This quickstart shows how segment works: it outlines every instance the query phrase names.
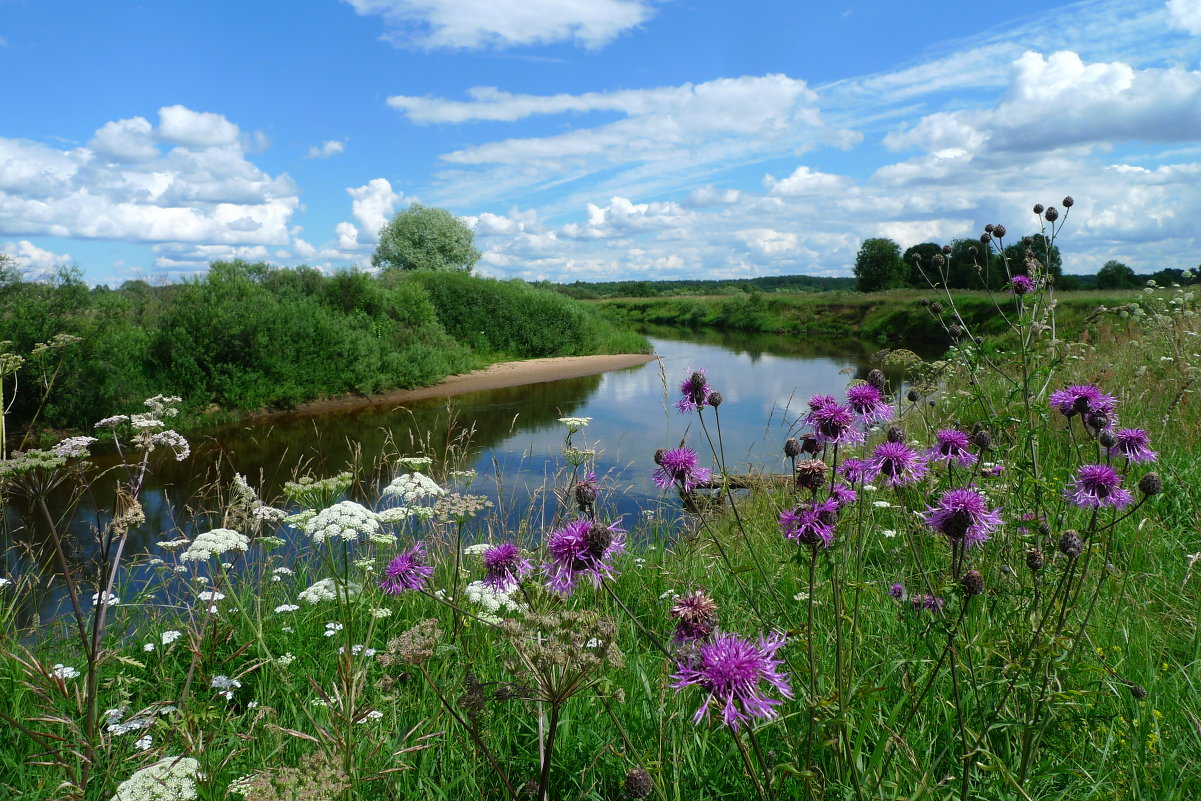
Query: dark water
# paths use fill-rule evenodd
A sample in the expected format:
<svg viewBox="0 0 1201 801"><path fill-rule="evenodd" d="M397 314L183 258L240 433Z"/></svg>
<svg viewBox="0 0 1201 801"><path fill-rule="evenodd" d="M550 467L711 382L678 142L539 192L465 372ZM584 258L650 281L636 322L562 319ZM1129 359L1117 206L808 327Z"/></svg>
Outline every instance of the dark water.
<svg viewBox="0 0 1201 801"><path fill-rule="evenodd" d="M393 456L429 453L441 464L447 452L463 454L454 466L478 471L466 492L492 497L499 513L495 526L523 528L527 536L536 536L558 511L553 497L539 489L548 483L566 487L570 470L562 454L566 429L557 419L564 416L592 417L592 423L574 437L575 446L596 448L595 470L602 478L601 504L608 515L621 515L628 525L647 509L658 509L669 520L679 502L662 496L651 481L653 451L685 441L705 457L709 446L693 415L680 415L673 407L679 383L694 369L706 367L711 385L725 396L719 416L727 466L735 473L748 466L783 471L782 443L812 393L840 393L850 379L866 375L868 356L877 348L864 342L809 342L771 336L699 334L686 338L651 331L657 360L642 366L599 375L461 395L450 400L417 401L404 406L380 405L321 413L288 415L192 434L193 455L183 462L161 462L141 493L147 522L131 533L126 553L132 556L152 549L154 542L221 525L205 511L216 506L203 489L215 481L227 488L234 472L244 474L267 502L277 501L284 482L300 472L329 477L357 462L362 482L351 490L356 499L374 506L378 487L394 478ZM102 493L81 503L71 528L78 561L85 562L96 550L94 531L102 525L109 500ZM7 510L10 538L18 542L43 540L46 531L16 504ZM35 604L44 614L52 614L63 598L50 581L48 592ZM8 573L32 569L27 558L9 552ZM53 568L47 552L41 553L43 569Z"/></svg>

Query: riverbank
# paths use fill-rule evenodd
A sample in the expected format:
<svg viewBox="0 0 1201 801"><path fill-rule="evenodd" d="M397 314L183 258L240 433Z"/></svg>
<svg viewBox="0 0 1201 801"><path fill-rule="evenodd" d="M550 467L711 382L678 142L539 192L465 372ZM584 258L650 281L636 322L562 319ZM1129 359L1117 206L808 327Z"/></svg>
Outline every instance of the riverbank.
<svg viewBox="0 0 1201 801"><path fill-rule="evenodd" d="M484 368L448 377L432 385L410 389L394 390L371 396L349 395L306 402L289 411L266 410L246 415L244 419L263 419L285 415L293 416L364 407L399 405L418 400L449 397L467 393L527 385L587 376L642 365L657 358L651 354L603 354L599 355L555 357L494 363Z"/></svg>

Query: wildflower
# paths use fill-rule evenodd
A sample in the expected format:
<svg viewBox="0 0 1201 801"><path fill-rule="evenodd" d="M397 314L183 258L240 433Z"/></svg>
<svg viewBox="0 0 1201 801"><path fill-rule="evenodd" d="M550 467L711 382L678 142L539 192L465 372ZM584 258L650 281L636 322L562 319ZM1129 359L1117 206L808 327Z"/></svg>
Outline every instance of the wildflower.
<svg viewBox="0 0 1201 801"><path fill-rule="evenodd" d="M1111 417L1116 409L1117 398L1102 392L1096 387L1089 385L1075 385L1051 393L1049 401L1052 407L1069 418L1077 414L1086 415L1090 413L1099 412Z"/></svg>
<svg viewBox="0 0 1201 801"><path fill-rule="evenodd" d="M677 597L669 615L676 621L673 639L677 644L707 640L716 626L718 605L702 591L698 590L689 594Z"/></svg>
<svg viewBox="0 0 1201 801"><path fill-rule="evenodd" d="M218 601L223 600L226 596L222 593L218 591L205 591L198 593L198 599L205 601Z"/></svg>
<svg viewBox="0 0 1201 801"><path fill-rule="evenodd" d="M483 583L496 591L506 592L516 588L524 577L533 569L528 559L523 557L517 545L510 543L503 543L484 550L483 561L487 572Z"/></svg>
<svg viewBox="0 0 1201 801"><path fill-rule="evenodd" d="M776 653L784 644L784 638L777 634L760 637L757 643L733 634L724 634L716 637L714 643L699 645L686 661L678 663L672 687L678 690L694 685L706 692L706 698L695 714L694 721L699 724L707 715L711 702L720 708L723 722L736 731L741 722L753 718L774 719L778 714L774 708L783 702L764 695L762 686L765 682L786 698L793 698L788 677L778 670L783 661L776 658Z"/></svg>
<svg viewBox="0 0 1201 801"><path fill-rule="evenodd" d="M850 408L831 401L812 411L806 418L813 430L820 445L836 444L857 444L865 441L865 435L854 427L854 415Z"/></svg>
<svg viewBox="0 0 1201 801"><path fill-rule="evenodd" d="M683 492L690 493L696 485L709 481L711 472L708 468L700 467L696 453L687 447L665 450L659 459L660 466L653 474L655 485L662 489L677 484Z"/></svg>
<svg viewBox="0 0 1201 801"><path fill-rule="evenodd" d="M51 675L61 680L65 680L79 677L80 673L78 669L61 663L56 663L51 671Z"/></svg>
<svg viewBox="0 0 1201 801"><path fill-rule="evenodd" d="M292 663L296 659L295 655L290 652L287 652L274 660L279 667L286 667Z"/></svg>
<svg viewBox="0 0 1201 801"><path fill-rule="evenodd" d="M821 545L828 548L832 545L834 537L834 525L838 508L837 503L831 499L820 503L816 501L802 504L793 510L786 510L779 515L779 523L785 538L793 539L804 545Z"/></svg>
<svg viewBox="0 0 1201 801"><path fill-rule="evenodd" d="M595 586L599 586L603 578L613 576L612 559L624 550L624 532L616 521L607 527L585 519L571 522L562 528L553 531L547 542L549 561L544 567L547 577L546 583L549 588L562 595L571 595L580 575L588 575Z"/></svg>
<svg viewBox="0 0 1201 801"><path fill-rule="evenodd" d="M108 606L115 606L121 603L120 599L116 594L109 592L111 593L106 593L106 597L105 601ZM91 597L93 605L99 605L101 601L101 597L100 593L94 593Z"/></svg>
<svg viewBox="0 0 1201 801"><path fill-rule="evenodd" d="M905 594L905 590L903 585L899 583L893 583L889 589L888 593L890 597L900 600L904 598Z"/></svg>
<svg viewBox="0 0 1201 801"><path fill-rule="evenodd" d="M674 404L678 411L685 414L695 410L699 412L707 403L709 399L710 390L705 373L708 371L704 368L690 373L689 377L678 386L682 397Z"/></svg>
<svg viewBox="0 0 1201 801"><path fill-rule="evenodd" d="M913 610L918 611L923 610L938 613L940 613L945 605L944 599L940 597L924 593L916 595L910 597L909 601Z"/></svg>
<svg viewBox="0 0 1201 801"><path fill-rule="evenodd" d="M967 467L975 463L977 457L969 451L970 443L968 436L963 432L952 429L937 431L935 435L936 441L935 446L926 452L926 457L932 461L944 461L949 467L952 461L963 467Z"/></svg>
<svg viewBox="0 0 1201 801"><path fill-rule="evenodd" d="M383 491L384 496L396 496L401 503L408 504L427 498L440 496L445 494L445 490L427 476L419 472L414 472L396 477Z"/></svg>
<svg viewBox="0 0 1201 801"><path fill-rule="evenodd" d="M819 459L809 459L798 462L795 469L795 482L798 489L816 490L823 485L828 467L824 461Z"/></svg>
<svg viewBox="0 0 1201 801"><path fill-rule="evenodd" d="M340 597L353 598L361 592L361 586L352 582L341 586L334 578L326 578L315 583L298 595L298 600L314 605L321 602L335 600Z"/></svg>
<svg viewBox="0 0 1201 801"><path fill-rule="evenodd" d="M928 470L924 457L903 443L884 442L876 447L869 463L873 476L880 475L885 477L889 485L901 486L913 483L923 478Z"/></svg>
<svg viewBox="0 0 1201 801"><path fill-rule="evenodd" d="M1042 551L1038 548L1029 548L1026 552L1025 559L1028 569L1032 572L1038 572L1044 567L1044 556Z"/></svg>
<svg viewBox="0 0 1201 801"><path fill-rule="evenodd" d="M838 467L837 472L843 476L853 485L862 483L871 473L871 468L869 462L855 458L850 458L843 461Z"/></svg>
<svg viewBox="0 0 1201 801"><path fill-rule="evenodd" d="M857 493L853 490L844 484L838 483L831 488L830 494L830 498L840 510L853 503L857 500Z"/></svg>
<svg viewBox="0 0 1201 801"><path fill-rule="evenodd" d="M392 559L385 568L384 577L378 586L387 594L398 595L407 591L423 589L429 578L434 573L434 568L425 564L425 552L424 545L418 542Z"/></svg>
<svg viewBox="0 0 1201 801"><path fill-rule="evenodd" d="M1133 497L1129 491L1120 487L1121 477L1113 468L1106 465L1095 464L1081 466L1072 485L1064 490L1064 495L1069 501L1081 508L1096 508L1107 506L1121 509L1131 502Z"/></svg>
<svg viewBox="0 0 1201 801"><path fill-rule="evenodd" d="M595 473L589 472L581 481L577 482L574 491L574 495L579 511L583 513L589 511L595 503L597 496L597 491L598 487Z"/></svg>
<svg viewBox="0 0 1201 801"><path fill-rule="evenodd" d="M1080 555L1083 551L1083 542L1079 534L1074 530L1067 530L1061 536L1058 543L1058 549L1070 559L1074 559Z"/></svg>
<svg viewBox="0 0 1201 801"><path fill-rule="evenodd" d="M589 417L564 417L557 420L565 425L570 433L575 433L581 430L585 427L589 425L593 418Z"/></svg>
<svg viewBox="0 0 1201 801"><path fill-rule="evenodd" d="M1109 456L1123 455L1129 462L1138 463L1149 463L1157 460L1157 453L1150 450L1149 445L1149 437L1146 431L1141 429L1118 429L1113 435L1115 443L1109 450Z"/></svg>
<svg viewBox="0 0 1201 801"><path fill-rule="evenodd" d="M118 786L111 801L190 801L197 798L196 778L200 767L197 759L181 757L167 757L137 771Z"/></svg>
<svg viewBox="0 0 1201 801"><path fill-rule="evenodd" d="M175 630L170 630L162 632L160 639L162 645L166 646L171 644L182 636L182 632Z"/></svg>
<svg viewBox="0 0 1201 801"><path fill-rule="evenodd" d="M992 532L1002 524L998 508L989 512L985 499L973 489L954 489L944 493L936 506L928 508L923 515L926 524L934 530L944 534L955 543L960 543L967 547L973 547L987 541Z"/></svg>
<svg viewBox="0 0 1201 801"><path fill-rule="evenodd" d="M247 537L236 531L231 529L218 528L198 535L180 557L180 561L204 561L231 551L248 551L249 541Z"/></svg>
<svg viewBox="0 0 1201 801"><path fill-rule="evenodd" d="M278 614L288 613L296 611L301 608L295 604L283 604L275 607L274 612Z"/></svg>
<svg viewBox="0 0 1201 801"><path fill-rule="evenodd" d="M301 527L315 544L339 538L348 542L356 542L364 535L370 536L379 532L380 524L376 514L362 505L352 501L342 501L319 512Z"/></svg>
<svg viewBox="0 0 1201 801"><path fill-rule="evenodd" d="M890 404L886 402L879 388L869 383L852 386L846 390L848 404L853 411L861 416L868 425L884 422L892 418L893 410Z"/></svg>
<svg viewBox="0 0 1201 801"><path fill-rule="evenodd" d="M511 599L511 593L516 589L516 585L508 589L497 589L487 584L486 580L472 582L464 589L464 594L468 601L482 608L488 617L493 618L489 622L500 623L499 618L495 618L495 614L502 611L523 611L521 605Z"/></svg>
<svg viewBox="0 0 1201 801"><path fill-rule="evenodd" d="M1021 296L1029 293L1034 290L1034 283L1028 276L1019 274L1014 276L1011 280L1011 289L1014 295Z"/></svg>
<svg viewBox="0 0 1201 801"><path fill-rule="evenodd" d="M143 645L143 652L153 652L155 649L155 644L152 642L148 642Z"/></svg>
<svg viewBox="0 0 1201 801"><path fill-rule="evenodd" d="M153 739L151 735L144 735L144 736L135 741L135 747L139 750L148 750L152 745Z"/></svg>
<svg viewBox="0 0 1201 801"><path fill-rule="evenodd" d="M66 458L80 457L89 455L88 450L88 446L93 443L98 441L96 438L87 436L79 436L66 438L52 447L51 451L56 456Z"/></svg>

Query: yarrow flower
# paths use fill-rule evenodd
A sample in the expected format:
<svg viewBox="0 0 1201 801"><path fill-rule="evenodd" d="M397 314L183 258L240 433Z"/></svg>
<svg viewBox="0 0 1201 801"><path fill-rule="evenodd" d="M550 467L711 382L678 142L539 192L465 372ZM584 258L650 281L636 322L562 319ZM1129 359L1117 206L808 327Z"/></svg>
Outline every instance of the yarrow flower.
<svg viewBox="0 0 1201 801"><path fill-rule="evenodd" d="M502 543L485 549L482 558L487 572L483 584L492 589L502 592L508 592L519 586L521 581L532 569L531 562L522 555L519 547L512 543Z"/></svg>
<svg viewBox="0 0 1201 801"><path fill-rule="evenodd" d="M675 406L680 413L686 414L692 411L700 411L708 402L710 391L706 376L707 368L702 368L691 372L688 378L679 385L680 392L682 397L676 401Z"/></svg>
<svg viewBox="0 0 1201 801"><path fill-rule="evenodd" d="M593 418L589 417L564 417L557 420L564 424L570 433L575 433L589 425Z"/></svg>
<svg viewBox="0 0 1201 801"><path fill-rule="evenodd" d="M970 548L985 542L1001 524L1000 509L988 510L985 498L973 489L954 489L944 493L936 506L928 508L923 515L926 524L935 531L942 533L954 542Z"/></svg>
<svg viewBox="0 0 1201 801"><path fill-rule="evenodd" d="M926 452L926 457L932 461L943 461L949 466L953 461L963 467L967 467L975 463L977 457L969 451L970 441L966 433L953 429L937 431L935 435L936 441L935 446Z"/></svg>
<svg viewBox="0 0 1201 801"><path fill-rule="evenodd" d="M167 757L133 773L131 777L118 785L111 801L190 801L197 798L196 779L200 765L196 759L183 757Z"/></svg>
<svg viewBox="0 0 1201 801"><path fill-rule="evenodd" d="M1094 464L1081 466L1073 483L1064 492L1065 497L1072 503L1081 508L1096 508L1108 506L1121 510L1133 500L1132 493L1120 487L1121 476L1109 465Z"/></svg>
<svg viewBox="0 0 1201 801"><path fill-rule="evenodd" d="M392 559L384 569L384 576L379 585L384 592L393 595L398 595L408 591L422 589L434 571L433 567L425 564L425 551L423 543L418 542Z"/></svg>
<svg viewBox="0 0 1201 801"><path fill-rule="evenodd" d="M1051 406L1065 416L1071 417L1077 414L1086 415L1092 413L1099 413L1112 417L1116 408L1117 398L1102 392L1097 387L1090 385L1074 385L1051 393L1049 401Z"/></svg>
<svg viewBox="0 0 1201 801"><path fill-rule="evenodd" d="M1011 280L1011 289L1014 295L1021 296L1029 293L1034 290L1034 283L1028 276L1019 274L1014 276Z"/></svg>
<svg viewBox="0 0 1201 801"><path fill-rule="evenodd" d="M382 491L385 496L396 496L403 504L409 504L426 498L443 496L446 491L430 478L419 472L413 472L397 477Z"/></svg>
<svg viewBox="0 0 1201 801"><path fill-rule="evenodd" d="M833 544L834 534L834 524L837 519L838 503L831 498L819 503L815 501L804 503L792 510L784 510L779 517L779 523L785 538L793 539L804 545L821 545L827 548Z"/></svg>
<svg viewBox="0 0 1201 801"><path fill-rule="evenodd" d="M720 708L723 723L736 731L742 722L752 718L773 719L778 715L776 708L783 702L764 694L764 684L774 687L783 698L793 698L788 677L779 670L782 662L775 654L785 643L784 637L777 634L760 637L756 643L734 634L717 635L713 643L699 645L684 661L678 663L672 687L679 690L695 685L707 694L694 716L694 722L698 724L706 717L711 704Z"/></svg>
<svg viewBox="0 0 1201 801"><path fill-rule="evenodd" d="M1130 463L1149 463L1157 460L1157 453L1150 450L1148 433L1141 429L1119 429L1114 433L1115 445L1108 450L1110 456L1124 456Z"/></svg>
<svg viewBox="0 0 1201 801"><path fill-rule="evenodd" d="M370 536L379 532L380 523L376 514L362 505L352 501L342 501L318 512L316 516L304 524L302 528L315 544L320 544L329 539L334 540L339 538L348 542L356 542L364 536Z"/></svg>
<svg viewBox="0 0 1201 801"><path fill-rule="evenodd" d="M846 393L849 406L869 424L884 422L891 419L893 415L892 405L886 402L879 388L866 383L848 388Z"/></svg>
<svg viewBox="0 0 1201 801"><path fill-rule="evenodd" d="M657 460L661 466L652 474L655 485L662 489L678 484L684 493L692 492L696 485L709 481L712 472L707 468L700 467L697 454L689 448L683 447L664 451Z"/></svg>
<svg viewBox="0 0 1201 801"><path fill-rule="evenodd" d="M890 486L901 486L913 483L922 479L928 471L924 457L902 442L884 442L876 447L869 463L873 477L883 475Z"/></svg>
<svg viewBox="0 0 1201 801"><path fill-rule="evenodd" d="M180 557L180 562L193 561L204 561L231 551L247 551L249 547L249 539L244 535L232 529L218 528L198 535Z"/></svg>
<svg viewBox="0 0 1201 801"><path fill-rule="evenodd" d="M612 559L624 550L624 531L617 522L605 526L582 518L552 532L547 542L548 563L543 568L547 576L546 587L562 595L571 595L580 576L587 575L595 586L600 586L602 579L614 577Z"/></svg>
<svg viewBox="0 0 1201 801"><path fill-rule="evenodd" d="M673 641L679 644L694 642L708 639L716 626L718 605L702 591L698 590L686 595L677 596L669 615L676 621Z"/></svg>

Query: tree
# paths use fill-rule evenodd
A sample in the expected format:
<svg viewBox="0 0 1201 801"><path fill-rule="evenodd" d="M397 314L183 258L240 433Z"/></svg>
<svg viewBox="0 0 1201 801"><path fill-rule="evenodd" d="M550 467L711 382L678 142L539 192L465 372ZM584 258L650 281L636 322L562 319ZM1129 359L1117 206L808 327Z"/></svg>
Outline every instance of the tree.
<svg viewBox="0 0 1201 801"><path fill-rule="evenodd" d="M858 281L858 290L862 292L871 292L903 287L906 285L909 271L902 259L900 246L889 238L872 238L865 240L858 252L853 272Z"/></svg>
<svg viewBox="0 0 1201 801"><path fill-rule="evenodd" d="M413 203L409 208L398 213L379 232L380 241L372 258L372 265L376 268L410 270L442 270L470 272L482 254L473 246L473 232L459 219L446 210Z"/></svg>
<svg viewBox="0 0 1201 801"><path fill-rule="evenodd" d="M1097 289L1124 289L1136 287L1138 283L1133 270L1128 266L1116 260L1108 260L1097 274Z"/></svg>
<svg viewBox="0 0 1201 801"><path fill-rule="evenodd" d="M908 271L908 285L916 288L925 289L929 287L928 281L937 284L941 283L939 271L935 263L934 256L943 254L941 246L935 243L928 242L911 246L904 251L903 261ZM920 265L914 262L914 255L920 256Z"/></svg>

